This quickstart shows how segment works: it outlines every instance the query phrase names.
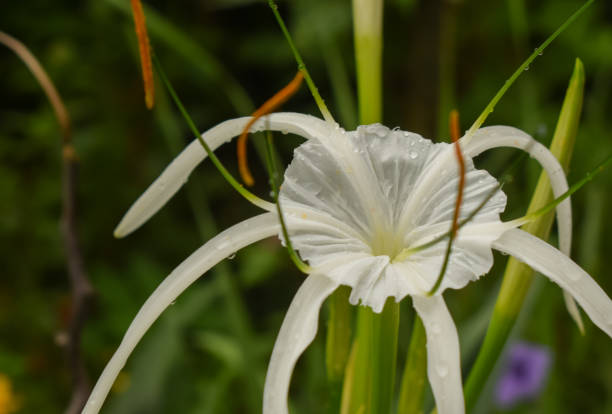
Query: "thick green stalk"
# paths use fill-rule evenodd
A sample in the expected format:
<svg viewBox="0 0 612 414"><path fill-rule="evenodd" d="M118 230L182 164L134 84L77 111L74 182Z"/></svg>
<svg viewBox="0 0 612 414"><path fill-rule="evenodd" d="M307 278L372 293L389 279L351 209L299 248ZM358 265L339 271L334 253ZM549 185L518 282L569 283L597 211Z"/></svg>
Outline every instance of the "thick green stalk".
<svg viewBox="0 0 612 414"><path fill-rule="evenodd" d="M341 385L344 374L347 361L349 356L351 333L351 307L346 305L349 303L350 287L342 286L329 298L329 316L326 346L326 368L328 378L332 384Z"/></svg>
<svg viewBox="0 0 612 414"><path fill-rule="evenodd" d="M403 414L423 414L423 402L427 384L426 380L427 372L426 333L421 319L415 314L414 321L408 353L408 357L405 367L401 384L397 412Z"/></svg>
<svg viewBox="0 0 612 414"><path fill-rule="evenodd" d="M510 257L507 265L502 285L484 341L467 381L465 387L466 406L469 411L475 404L489 375L492 370L517 319L533 278L533 271L527 266ZM551 145L551 150L559 160L562 166L567 170L571 157L580 117L582 106L584 83L584 70L581 61L577 59ZM542 172L527 213L533 212L549 203L552 199L551 187L547 176ZM552 212L523 226L523 230L547 240L555 214Z"/></svg>
<svg viewBox="0 0 612 414"><path fill-rule="evenodd" d="M356 62L359 115L359 121L363 124L381 122L382 118L382 36L383 4L382 0L353 0L354 38Z"/></svg>

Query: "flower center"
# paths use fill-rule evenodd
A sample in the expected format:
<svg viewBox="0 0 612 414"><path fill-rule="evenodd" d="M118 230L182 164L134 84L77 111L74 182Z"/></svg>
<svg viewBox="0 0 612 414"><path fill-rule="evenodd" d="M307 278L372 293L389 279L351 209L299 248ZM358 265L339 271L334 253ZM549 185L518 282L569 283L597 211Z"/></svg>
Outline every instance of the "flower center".
<svg viewBox="0 0 612 414"><path fill-rule="evenodd" d="M370 242L371 252L373 256L388 256L392 262L399 253L403 251L405 247L403 241L403 237L392 230L382 228L375 231Z"/></svg>

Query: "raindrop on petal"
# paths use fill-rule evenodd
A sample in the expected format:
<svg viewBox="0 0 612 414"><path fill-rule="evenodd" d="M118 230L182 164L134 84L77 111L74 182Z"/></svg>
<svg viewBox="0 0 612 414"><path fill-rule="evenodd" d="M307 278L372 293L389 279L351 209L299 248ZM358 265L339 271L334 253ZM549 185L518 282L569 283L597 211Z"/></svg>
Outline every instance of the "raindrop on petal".
<svg viewBox="0 0 612 414"><path fill-rule="evenodd" d="M448 370L448 366L445 364L438 364L436 367L436 371L439 377L443 378L447 376L449 371Z"/></svg>

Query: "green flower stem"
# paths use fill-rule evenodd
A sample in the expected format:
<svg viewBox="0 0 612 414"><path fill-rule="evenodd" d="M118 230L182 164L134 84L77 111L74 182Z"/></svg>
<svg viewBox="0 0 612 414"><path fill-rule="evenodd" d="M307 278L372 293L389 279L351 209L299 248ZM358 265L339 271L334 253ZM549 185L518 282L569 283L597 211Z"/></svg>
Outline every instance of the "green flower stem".
<svg viewBox="0 0 612 414"><path fill-rule="evenodd" d="M341 286L330 296L329 303L329 313L326 342L326 371L329 382L330 398L330 413L338 413L342 391L343 380L351 346L351 332L352 310L349 304L350 288L346 286Z"/></svg>
<svg viewBox="0 0 612 414"><path fill-rule="evenodd" d="M495 106L509 88L514 82L524 71L528 69L530 64L535 60L535 58L542 54L545 48L582 14L595 0L589 0L575 12L551 35L538 47L533 52L505 83L489 103L468 131L467 134L471 135L484 123L489 114L493 112Z"/></svg>
<svg viewBox="0 0 612 414"><path fill-rule="evenodd" d="M397 351L397 341L399 325L399 306L393 299L389 297L381 314L376 314L368 307L359 307L357 321L357 333L354 345L354 363L347 366L347 373L344 383L350 386L343 389L342 413L353 413L368 414L389 413L392 405L395 375Z"/></svg>
<svg viewBox="0 0 612 414"><path fill-rule="evenodd" d="M426 335L422 320L415 314L414 322L408 352L408 356L405 367L401 384L397 412L403 414L422 414L423 410L422 407L427 385L426 379L427 371Z"/></svg>
<svg viewBox="0 0 612 414"><path fill-rule="evenodd" d="M382 36L383 4L382 0L353 0L354 36L356 62L359 109L359 119L362 124L368 124L382 121Z"/></svg>
<svg viewBox="0 0 612 414"><path fill-rule="evenodd" d="M467 411L474 407L488 377L492 370L517 319L532 281L533 275L531 268L510 257L507 265L502 285L485 338L474 365L469 375L464 389ZM550 149L559 160L562 166L567 170L572 153L582 107L584 84L584 71L582 63L577 58ZM528 210L528 214L536 211L550 202L552 198L550 183L546 175L542 172ZM553 211L523 226L523 230L535 235L544 239L548 238L554 217Z"/></svg>

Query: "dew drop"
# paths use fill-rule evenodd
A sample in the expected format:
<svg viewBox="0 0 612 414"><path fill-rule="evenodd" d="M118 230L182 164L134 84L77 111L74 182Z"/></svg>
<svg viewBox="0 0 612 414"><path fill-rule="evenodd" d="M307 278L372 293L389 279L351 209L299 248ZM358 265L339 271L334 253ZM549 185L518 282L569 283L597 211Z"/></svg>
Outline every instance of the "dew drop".
<svg viewBox="0 0 612 414"><path fill-rule="evenodd" d="M289 134L288 133L288 130L283 129L282 131L281 129L281 133L285 135Z"/></svg>
<svg viewBox="0 0 612 414"><path fill-rule="evenodd" d="M579 281L580 279L580 275L579 273L570 271L570 272L567 273L568 279L569 279L573 282Z"/></svg>
<svg viewBox="0 0 612 414"><path fill-rule="evenodd" d="M529 66L527 66L523 69L526 71L530 70L529 69Z"/></svg>
<svg viewBox="0 0 612 414"><path fill-rule="evenodd" d="M448 370L448 366L445 364L440 364L436 366L436 371L439 377L443 378L447 376L449 371Z"/></svg>
<svg viewBox="0 0 612 414"><path fill-rule="evenodd" d="M235 258L236 257L236 253L234 253L230 254L227 258L227 259L231 260Z"/></svg>
<svg viewBox="0 0 612 414"><path fill-rule="evenodd" d="M418 157L418 153L415 151L410 151L409 156L412 159L416 159Z"/></svg>
<svg viewBox="0 0 612 414"><path fill-rule="evenodd" d="M176 301L172 301L169 306L171 306L175 305Z"/></svg>

